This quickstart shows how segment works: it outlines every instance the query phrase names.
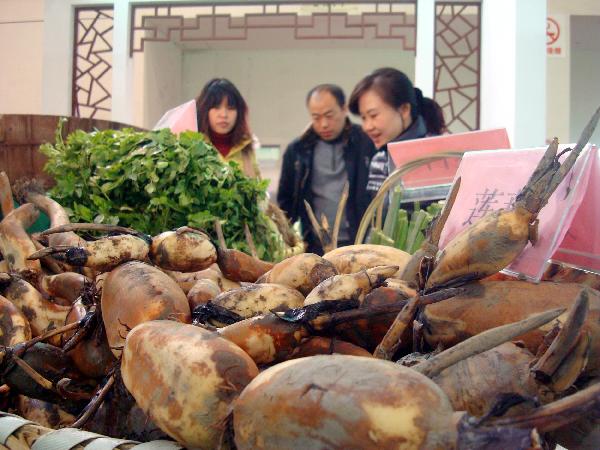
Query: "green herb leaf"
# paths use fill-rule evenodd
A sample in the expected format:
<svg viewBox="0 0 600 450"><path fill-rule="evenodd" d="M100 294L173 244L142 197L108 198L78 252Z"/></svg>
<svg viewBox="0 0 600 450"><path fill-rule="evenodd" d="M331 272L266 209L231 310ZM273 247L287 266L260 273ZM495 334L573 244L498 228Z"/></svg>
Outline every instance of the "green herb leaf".
<svg viewBox="0 0 600 450"><path fill-rule="evenodd" d="M285 249L282 237L274 224L257 206L265 198L269 180L260 180L246 177L236 163L224 163L215 149L201 133L183 132L178 137L167 129L145 132L130 129L94 131L89 133L78 130L72 133L63 141L62 120L56 132L56 143L41 145L41 151L49 158L44 170L57 181L49 194L70 212L71 221L117 224L133 228L151 235L185 225L203 228L216 239L213 226L215 220L221 220L228 247L248 251L244 233L244 223L248 223L260 258L273 261L281 259Z"/></svg>

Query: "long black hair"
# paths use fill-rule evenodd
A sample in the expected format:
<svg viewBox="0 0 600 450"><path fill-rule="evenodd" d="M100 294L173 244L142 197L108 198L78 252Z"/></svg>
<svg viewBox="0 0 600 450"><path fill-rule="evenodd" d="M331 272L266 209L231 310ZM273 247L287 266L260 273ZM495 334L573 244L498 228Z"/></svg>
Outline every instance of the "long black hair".
<svg viewBox="0 0 600 450"><path fill-rule="evenodd" d="M448 131L442 108L435 100L427 97L422 97L422 101L420 110L421 114L425 121L429 134L439 135L447 132Z"/></svg>
<svg viewBox="0 0 600 450"><path fill-rule="evenodd" d="M411 117L414 122L419 115L423 117L429 134L441 134L446 131L446 127L441 107L432 99L423 97L421 90L414 87L407 75L397 69L388 67L378 69L365 77L356 85L349 99L349 109L354 115L359 115L359 100L366 91L373 90L381 97L383 101L395 109L407 103L411 105Z"/></svg>
<svg viewBox="0 0 600 450"><path fill-rule="evenodd" d="M247 119L248 113L248 108L246 103L239 91L232 82L224 78L215 78L206 83L196 100L196 105L198 126L198 130L208 136L210 135L210 126L208 117L210 109L217 107L222 103L223 99L227 99L227 104L231 107L235 108L237 112L237 118L231 133L232 142L236 144L250 136L250 132Z"/></svg>

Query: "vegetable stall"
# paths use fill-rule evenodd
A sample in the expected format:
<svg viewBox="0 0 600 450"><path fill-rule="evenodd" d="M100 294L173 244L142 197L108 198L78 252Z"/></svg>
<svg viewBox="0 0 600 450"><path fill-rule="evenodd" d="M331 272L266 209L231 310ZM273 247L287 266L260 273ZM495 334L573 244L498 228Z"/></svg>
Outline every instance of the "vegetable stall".
<svg viewBox="0 0 600 450"><path fill-rule="evenodd" d="M62 120L56 132L56 143L41 145L40 150L48 159L45 170L56 179L56 184L49 194L67 209L72 221L117 224L150 234L184 225L205 229L214 234L214 221L221 221L226 245L251 253L245 237L245 225L252 233L258 257L272 262L284 258L285 244L276 226L265 213L267 206L266 192L268 181L246 178L235 163L225 164L220 160L216 151L198 132L183 132L178 137L167 129L145 132L131 129L98 131L87 133L80 130L70 134L66 141L62 139Z"/></svg>
<svg viewBox="0 0 600 450"><path fill-rule="evenodd" d="M167 131L110 130L72 133L65 139L59 129L55 143L42 147L56 184L47 196L31 182L22 183L0 173L0 197L4 219L0 222L1 394L0 434L7 449L57 444L59 448L134 448L145 442L159 448L426 448L430 449L543 448L559 443L571 449L597 448L599 424L600 280L597 274L553 266L539 284L511 279L499 273L527 242L525 228L550 196L550 187L565 177L580 148L561 166L553 143L513 207L477 220L440 252L436 245L453 201L446 202L424 233L423 213L410 225L397 210L381 230L394 241L411 234L410 252L378 243L359 244L333 249L322 256L304 253L290 254L267 211L264 182L243 177L236 165L224 165L198 133L183 133L177 138ZM42 210L50 219L50 229L30 234L26 231ZM587 141L591 132L588 127L580 140ZM22 206L13 208L14 195Z"/></svg>

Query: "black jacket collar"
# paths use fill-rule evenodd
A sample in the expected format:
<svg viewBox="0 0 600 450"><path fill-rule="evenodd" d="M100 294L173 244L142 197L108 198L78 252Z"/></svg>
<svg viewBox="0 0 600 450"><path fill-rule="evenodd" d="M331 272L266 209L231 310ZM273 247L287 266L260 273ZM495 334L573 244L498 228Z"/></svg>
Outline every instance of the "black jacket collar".
<svg viewBox="0 0 600 450"><path fill-rule="evenodd" d="M312 126L309 126L303 134L301 135L300 140L304 147L312 149L320 138L314 130ZM352 127L353 125L349 118L346 118L345 124L341 134L341 141L345 147L350 140Z"/></svg>
<svg viewBox="0 0 600 450"><path fill-rule="evenodd" d="M405 130L396 138L391 140L390 142L395 142L422 138L427 135L427 130L425 122L422 116L420 114L412 123L409 128ZM379 149L380 150L387 149L387 143Z"/></svg>

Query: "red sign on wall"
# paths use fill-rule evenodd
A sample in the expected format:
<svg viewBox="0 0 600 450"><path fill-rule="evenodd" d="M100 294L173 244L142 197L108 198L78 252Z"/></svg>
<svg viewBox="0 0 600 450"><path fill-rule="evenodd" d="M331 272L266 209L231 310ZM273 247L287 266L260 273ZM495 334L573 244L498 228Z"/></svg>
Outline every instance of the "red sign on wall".
<svg viewBox="0 0 600 450"><path fill-rule="evenodd" d="M547 17L546 32L547 40L547 55L553 57L564 57L566 52L565 43L565 38L566 20L565 16L557 15Z"/></svg>

